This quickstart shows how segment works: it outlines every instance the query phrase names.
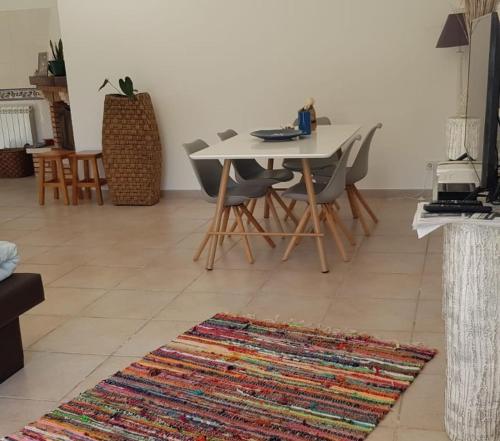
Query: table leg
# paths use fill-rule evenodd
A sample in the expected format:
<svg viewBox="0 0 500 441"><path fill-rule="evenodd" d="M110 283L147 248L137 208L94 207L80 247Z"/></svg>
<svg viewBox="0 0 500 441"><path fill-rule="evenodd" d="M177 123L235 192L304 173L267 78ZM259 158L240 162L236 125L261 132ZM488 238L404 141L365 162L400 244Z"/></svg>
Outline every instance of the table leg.
<svg viewBox="0 0 500 441"><path fill-rule="evenodd" d="M264 218L268 219L269 218L270 210L269 204L267 198L265 198L264 205ZM269 158L267 162L267 169L269 170L273 170L274 166L274 160L273 158Z"/></svg>
<svg viewBox="0 0 500 441"><path fill-rule="evenodd" d="M213 224L212 232L218 233L220 231L224 209L224 204L227 188L227 184L229 179L229 175L231 164L231 160L225 158L222 172L218 196ZM206 269L211 270L213 269L218 241L218 235L212 235L210 242L210 246L207 261Z"/></svg>
<svg viewBox="0 0 500 441"><path fill-rule="evenodd" d="M321 232L319 216L317 211L316 198L313 185L311 171L309 162L307 158L302 159L303 175L304 182L306 186L311 214L313 222L314 229L314 233L320 234ZM316 236L316 242L321 265L321 269L323 273L329 272L329 270L324 249L323 236Z"/></svg>

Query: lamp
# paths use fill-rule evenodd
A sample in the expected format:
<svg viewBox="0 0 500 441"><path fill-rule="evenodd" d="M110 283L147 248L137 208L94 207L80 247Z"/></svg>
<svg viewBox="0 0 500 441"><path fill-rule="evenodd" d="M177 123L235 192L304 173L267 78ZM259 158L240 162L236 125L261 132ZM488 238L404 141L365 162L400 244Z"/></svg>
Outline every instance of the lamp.
<svg viewBox="0 0 500 441"><path fill-rule="evenodd" d="M436 48L446 48L463 46L467 46L469 42L467 30L467 26L465 20L465 13L455 13L453 14L449 14L436 46Z"/></svg>

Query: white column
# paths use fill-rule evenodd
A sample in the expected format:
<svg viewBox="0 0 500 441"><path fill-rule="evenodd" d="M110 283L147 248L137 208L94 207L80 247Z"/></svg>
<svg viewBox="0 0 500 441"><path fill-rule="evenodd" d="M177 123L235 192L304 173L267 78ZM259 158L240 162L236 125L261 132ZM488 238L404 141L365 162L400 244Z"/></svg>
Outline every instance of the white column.
<svg viewBox="0 0 500 441"><path fill-rule="evenodd" d="M443 309L446 325L447 375L445 414L445 425L448 435L452 441L500 441L500 229L470 224L450 224L445 227L443 265L444 302Z"/></svg>

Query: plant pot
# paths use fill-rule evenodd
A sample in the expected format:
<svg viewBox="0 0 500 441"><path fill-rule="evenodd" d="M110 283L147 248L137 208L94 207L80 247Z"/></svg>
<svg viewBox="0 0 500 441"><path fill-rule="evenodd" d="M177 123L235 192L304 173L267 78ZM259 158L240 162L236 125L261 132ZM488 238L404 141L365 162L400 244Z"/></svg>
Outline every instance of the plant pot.
<svg viewBox="0 0 500 441"><path fill-rule="evenodd" d="M55 76L65 76L66 74L65 65L65 61L63 60L53 60L48 62L48 66L51 73Z"/></svg>
<svg viewBox="0 0 500 441"><path fill-rule="evenodd" d="M141 93L136 95L135 99L120 95L106 95L104 105L102 140L103 152L103 160L112 203L116 205L154 205L160 200L161 174L161 145L155 115L150 96L146 93Z"/></svg>

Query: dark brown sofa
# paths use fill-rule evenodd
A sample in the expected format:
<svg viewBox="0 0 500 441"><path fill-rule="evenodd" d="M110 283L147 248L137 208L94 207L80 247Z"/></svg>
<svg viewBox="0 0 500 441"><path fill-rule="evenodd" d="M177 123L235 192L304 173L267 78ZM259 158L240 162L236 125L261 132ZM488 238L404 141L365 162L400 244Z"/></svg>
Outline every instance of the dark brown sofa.
<svg viewBox="0 0 500 441"><path fill-rule="evenodd" d="M19 370L24 366L24 359L21 335L19 321L19 316L44 300L44 293L41 276L39 274L15 273L0 283L0 383Z"/></svg>

